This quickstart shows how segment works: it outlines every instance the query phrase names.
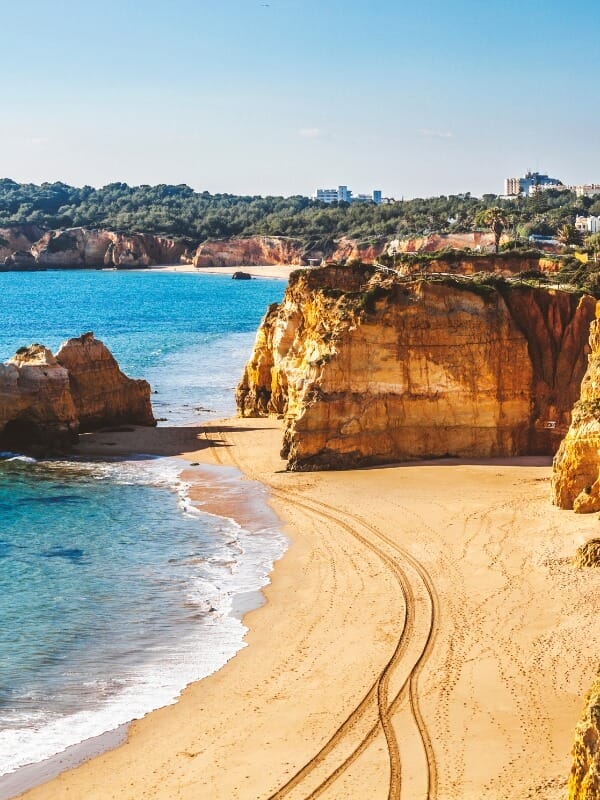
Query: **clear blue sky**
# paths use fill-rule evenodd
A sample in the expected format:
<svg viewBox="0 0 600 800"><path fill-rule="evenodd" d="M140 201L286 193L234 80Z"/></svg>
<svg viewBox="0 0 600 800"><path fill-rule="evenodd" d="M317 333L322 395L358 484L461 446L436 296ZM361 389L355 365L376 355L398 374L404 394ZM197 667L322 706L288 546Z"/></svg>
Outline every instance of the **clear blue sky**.
<svg viewBox="0 0 600 800"><path fill-rule="evenodd" d="M46 180L98 186L120 180L130 183L186 183L198 190L252 194L311 194L315 188L347 184L357 192L381 188L386 195L413 197L444 193L502 191L504 178L535 168L570 183L600 182L598 77L600 64L600 19L596 2L582 0L570 9L564 0L501 0L495 4L477 0L188 0L54 0L7 0L2 4L0 176L39 183Z"/></svg>

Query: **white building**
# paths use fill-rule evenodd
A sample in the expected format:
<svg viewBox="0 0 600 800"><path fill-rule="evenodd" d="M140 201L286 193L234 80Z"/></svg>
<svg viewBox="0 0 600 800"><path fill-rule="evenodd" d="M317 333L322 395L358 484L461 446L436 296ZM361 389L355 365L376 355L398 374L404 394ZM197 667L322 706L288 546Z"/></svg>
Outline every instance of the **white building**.
<svg viewBox="0 0 600 800"><path fill-rule="evenodd" d="M600 229L600 216L577 216L575 222L575 227L580 231L584 233L597 233Z"/></svg>
<svg viewBox="0 0 600 800"><path fill-rule="evenodd" d="M336 189L316 189L313 199L326 203L341 202L372 202L379 205L382 201L382 194L381 190L373 190L372 195L360 194L353 196L353 192L346 185L341 185Z"/></svg>
<svg viewBox="0 0 600 800"><path fill-rule="evenodd" d="M577 197L585 196L590 197L600 194L600 184L585 184L572 187L575 192Z"/></svg>
<svg viewBox="0 0 600 800"><path fill-rule="evenodd" d="M351 202L352 196L352 191L348 189L348 187L344 185L340 185L337 189L317 189L313 197L315 199L324 203L343 202Z"/></svg>
<svg viewBox="0 0 600 800"><path fill-rule="evenodd" d="M538 191L546 189L558 189L563 188L562 182L557 179L541 173L528 171L525 176L518 178L505 178L505 196L517 196L521 194L527 196L531 196Z"/></svg>

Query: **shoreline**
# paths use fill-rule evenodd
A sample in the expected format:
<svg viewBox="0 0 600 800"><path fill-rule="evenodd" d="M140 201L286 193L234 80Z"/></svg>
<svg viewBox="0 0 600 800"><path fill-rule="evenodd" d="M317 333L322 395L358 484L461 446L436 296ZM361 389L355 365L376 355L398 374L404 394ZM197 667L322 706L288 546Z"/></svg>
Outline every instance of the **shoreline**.
<svg viewBox="0 0 600 800"><path fill-rule="evenodd" d="M236 487L227 486L242 477L237 469L193 461L197 454L192 452L186 457L176 456L180 463L179 480L184 488L184 506L239 527L251 533L255 530L282 530L282 524L266 503L256 497L256 488L243 497ZM130 727L136 718L121 723L110 729L77 742L42 760L21 766L11 772L0 775L0 800L9 800L52 780L61 774L126 743ZM176 703L187 686L200 682L220 669L246 647L248 628L244 621L247 615L260 608L267 602L263 591L269 584L274 564L284 556L289 542L281 531L278 537L286 542L265 577L266 581L255 588L237 591L231 597L231 608L226 616L237 620L243 625L243 635L235 652L209 673L182 686L176 697L166 705L160 704L148 710L143 716ZM98 434L81 435L85 441L73 454L79 459L88 457L113 460L115 456L135 461L149 457L174 461L170 448L154 447L157 452L141 453L127 445L121 446L114 442L115 430L108 435ZM155 428L138 428L132 431L136 441L152 439ZM178 430L176 439L181 440L181 432L185 441L195 434L198 425L191 425ZM210 474L214 469L220 472L233 471L236 475ZM160 429L168 433L169 428Z"/></svg>
<svg viewBox="0 0 600 800"><path fill-rule="evenodd" d="M282 265L248 266L243 265L235 266L213 267L194 267L193 265L181 264L173 265L159 265L136 269L126 270L133 272L172 272L196 274L203 274L226 275L231 276L236 272L240 271L248 273L254 278L263 278L283 280L288 280L291 272L304 268L300 265Z"/></svg>
<svg viewBox="0 0 600 800"><path fill-rule="evenodd" d="M155 428L119 434L117 452L146 451L161 455L176 455L188 461L235 467L268 487L272 504L291 543L264 590L266 604L245 616L247 646L213 675L188 686L175 703L131 723L127 742L22 795L30 800L174 798L267 798L286 785L298 785L304 796L324 785L327 798L386 798L390 787L390 758L402 760L403 800L425 797L434 774L440 798L528 796L549 800L562 799L570 765L570 742L584 696L596 671L595 653L600 643L589 601L600 588L600 575L572 569L567 561L577 545L594 534L596 521L553 509L548 500L549 466L530 459L496 460L479 463L420 462L348 472L288 473L278 455L281 424L273 419L233 419L168 433ZM381 690L388 709L383 727L377 709ZM398 753L386 746L385 725L398 743ZM406 705L403 688L410 677L413 699ZM103 453L103 433L87 443ZM412 615L409 639L403 634Z"/></svg>

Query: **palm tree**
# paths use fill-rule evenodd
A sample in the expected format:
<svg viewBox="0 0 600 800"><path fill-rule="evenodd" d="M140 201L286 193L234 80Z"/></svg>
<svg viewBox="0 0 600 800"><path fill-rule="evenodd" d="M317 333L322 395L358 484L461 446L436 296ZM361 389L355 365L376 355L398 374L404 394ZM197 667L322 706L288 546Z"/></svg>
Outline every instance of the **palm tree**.
<svg viewBox="0 0 600 800"><path fill-rule="evenodd" d="M507 224L507 220L505 212L501 207L491 207L478 213L476 217L476 224L480 225L484 224L488 226L494 234L495 246L495 253L499 252L500 239Z"/></svg>

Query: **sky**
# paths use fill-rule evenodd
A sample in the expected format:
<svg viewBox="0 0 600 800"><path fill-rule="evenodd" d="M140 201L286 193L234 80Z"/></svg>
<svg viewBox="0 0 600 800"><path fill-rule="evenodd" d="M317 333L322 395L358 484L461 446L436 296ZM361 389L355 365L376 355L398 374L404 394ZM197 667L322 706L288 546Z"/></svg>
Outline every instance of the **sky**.
<svg viewBox="0 0 600 800"><path fill-rule="evenodd" d="M197 190L252 195L310 195L317 189L347 184L356 193L379 189L396 199L443 194L502 192L504 177L523 175L527 169L542 171L569 184L600 181L600 106L595 96L600 64L600 19L595 1L583 0L571 8L562 0L415 0L102 0L0 0L3 35L0 50L0 176L24 182L62 181L74 185L185 183Z"/></svg>

